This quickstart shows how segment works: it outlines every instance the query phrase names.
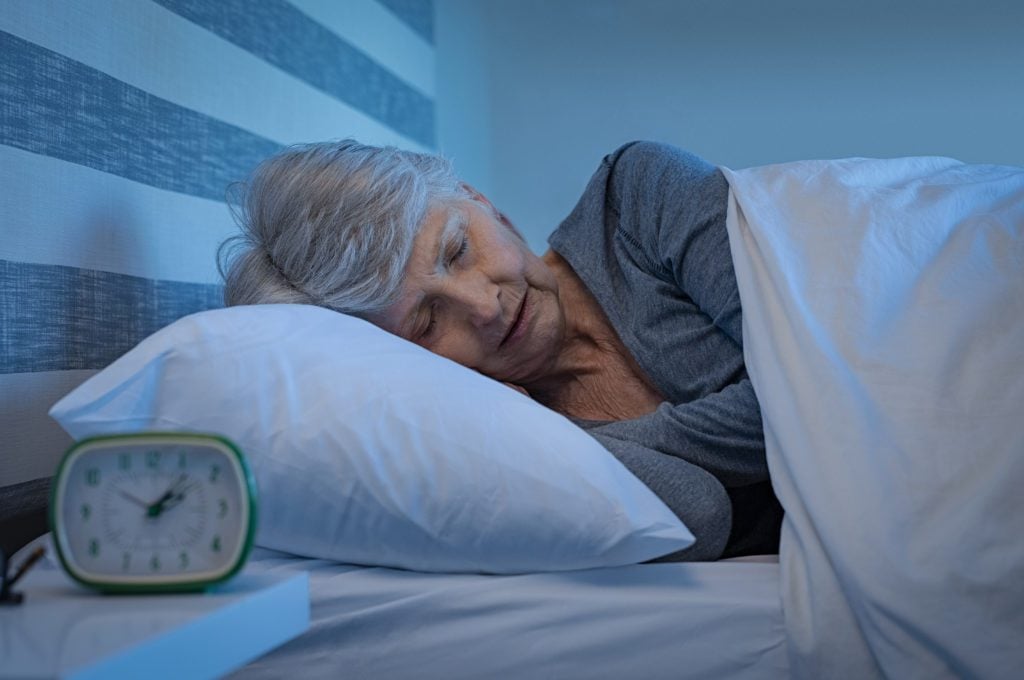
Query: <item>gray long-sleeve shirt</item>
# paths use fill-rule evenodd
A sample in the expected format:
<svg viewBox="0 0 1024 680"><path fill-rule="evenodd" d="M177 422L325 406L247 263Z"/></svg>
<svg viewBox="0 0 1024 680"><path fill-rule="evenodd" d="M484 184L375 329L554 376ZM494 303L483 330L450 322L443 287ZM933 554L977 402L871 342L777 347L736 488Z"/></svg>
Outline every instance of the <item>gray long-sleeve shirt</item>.
<svg viewBox="0 0 1024 680"><path fill-rule="evenodd" d="M777 550L781 510L769 484L760 409L743 362L740 300L725 225L728 185L721 171L697 157L669 145L634 141L604 158L573 211L548 239L552 249L567 260L605 312L615 330L645 374L667 399L653 413L631 420L609 422L577 421L657 494L692 530L698 542L668 559L697 560Z"/></svg>

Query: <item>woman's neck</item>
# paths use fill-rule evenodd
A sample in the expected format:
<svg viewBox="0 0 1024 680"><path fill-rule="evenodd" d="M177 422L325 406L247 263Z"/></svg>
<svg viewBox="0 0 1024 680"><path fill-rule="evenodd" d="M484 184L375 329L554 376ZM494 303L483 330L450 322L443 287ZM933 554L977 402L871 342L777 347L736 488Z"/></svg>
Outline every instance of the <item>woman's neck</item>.
<svg viewBox="0 0 1024 680"><path fill-rule="evenodd" d="M555 385L560 385L573 378L595 372L600 368L602 355L613 350L614 333L607 322L599 305L567 262L554 251L549 250L541 257L554 273L558 284L559 301L564 315L565 325L561 345L554 361L546 372L527 387L531 392Z"/></svg>
<svg viewBox="0 0 1024 680"><path fill-rule="evenodd" d="M658 400L656 391L648 383L597 301L565 260L551 250L541 256L555 274L559 285L559 297L565 320L565 331L562 344L550 369L537 379L523 385L534 399L558 411L579 417L589 417L599 414L605 419L613 419L614 413L622 417L649 411ZM629 404L618 403L621 395Z"/></svg>

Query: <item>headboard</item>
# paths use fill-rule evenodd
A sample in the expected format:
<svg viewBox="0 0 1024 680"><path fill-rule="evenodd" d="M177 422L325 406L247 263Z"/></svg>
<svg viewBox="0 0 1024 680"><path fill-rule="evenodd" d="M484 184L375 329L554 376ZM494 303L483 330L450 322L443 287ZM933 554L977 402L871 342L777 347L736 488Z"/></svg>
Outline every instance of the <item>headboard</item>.
<svg viewBox="0 0 1024 680"><path fill-rule="evenodd" d="M215 259L216 246L235 230L225 200L228 185L245 178L258 161L290 143L348 137L423 151L435 147L432 0L347 0L341 4L302 0L74 0L6 0L0 17L0 226L0 529L0 547L10 550L43 531L49 480L70 439L46 414L54 402L151 333L182 316L223 304Z"/></svg>

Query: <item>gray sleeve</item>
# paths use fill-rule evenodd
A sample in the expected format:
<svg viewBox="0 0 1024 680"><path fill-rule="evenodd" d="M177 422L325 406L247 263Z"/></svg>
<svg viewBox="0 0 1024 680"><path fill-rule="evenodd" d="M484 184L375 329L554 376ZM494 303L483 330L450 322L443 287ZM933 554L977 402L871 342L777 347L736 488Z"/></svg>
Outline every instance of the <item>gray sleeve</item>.
<svg viewBox="0 0 1024 680"><path fill-rule="evenodd" d="M699 157L669 145L651 142L634 142L619 149L604 160L610 167L608 193L611 209L624 218L617 220L618 236L630 244L656 276L674 285L687 296L723 331L742 348L741 307L725 223L729 188L722 171Z"/></svg>
<svg viewBox="0 0 1024 680"><path fill-rule="evenodd" d="M776 523L780 515L763 512L774 500L768 480L760 407L742 360L742 313L725 223L729 187L721 171L698 157L668 145L634 141L605 157L574 209L549 239L552 247L566 258L597 298L648 375L669 399L652 413L633 420L582 425L666 503L698 536L698 544L673 559L716 559L754 534L756 539L773 533L757 523ZM638 302L635 295L650 296Z"/></svg>
<svg viewBox="0 0 1024 680"><path fill-rule="evenodd" d="M662 403L654 412L635 419L611 422L589 428L592 434L624 441L643 442L645 446L685 461L710 472L727 487L744 486L769 479L765 453L763 429L759 407L750 380L746 378L721 390L697 400L681 404Z"/></svg>
<svg viewBox="0 0 1024 680"><path fill-rule="evenodd" d="M648 272L673 285L686 296L741 349L742 345L742 312L725 223L729 185L719 169L696 156L669 145L637 141L619 149L605 159L608 169L606 201L618 218L614 220L616 231ZM655 412L634 420L610 423L599 428L598 433L621 440L637 441L656 450L680 458L711 472L727 487L745 486L768 479L760 408L749 377L743 371L733 383L693 401L661 404Z"/></svg>
<svg viewBox="0 0 1024 680"><path fill-rule="evenodd" d="M688 528L697 540L690 548L659 558L655 561L703 561L719 559L729 539L732 525L732 512L731 501L724 488L711 474L681 459L665 455L629 441L603 435L591 429L589 433L622 462L624 466L659 497Z"/></svg>

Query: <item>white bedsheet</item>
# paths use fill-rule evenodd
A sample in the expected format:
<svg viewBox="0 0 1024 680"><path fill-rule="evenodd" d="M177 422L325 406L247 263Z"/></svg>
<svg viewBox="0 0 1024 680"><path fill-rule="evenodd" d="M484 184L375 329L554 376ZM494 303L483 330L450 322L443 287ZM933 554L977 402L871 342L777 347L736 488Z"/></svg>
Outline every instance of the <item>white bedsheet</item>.
<svg viewBox="0 0 1024 680"><path fill-rule="evenodd" d="M312 625L307 633L234 674L238 679L320 678L415 679L547 678L574 679L787 678L788 672L778 587L778 564L741 562L641 565L593 570L508 576L431 574L380 568L362 568L257 549L246 569L256 571L309 570Z"/></svg>
<svg viewBox="0 0 1024 680"><path fill-rule="evenodd" d="M746 363L763 410L770 474L785 511L780 560L783 603L792 669L797 677L861 678L1018 677L1024 667L1024 315L1024 169L965 165L946 158L800 162L726 173L732 190L728 224L743 308Z"/></svg>

